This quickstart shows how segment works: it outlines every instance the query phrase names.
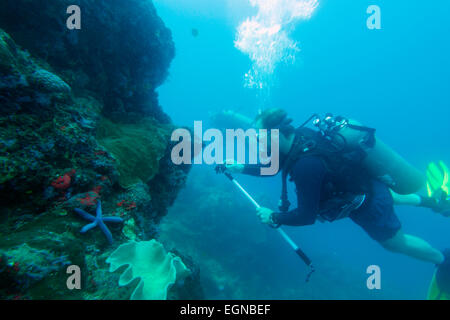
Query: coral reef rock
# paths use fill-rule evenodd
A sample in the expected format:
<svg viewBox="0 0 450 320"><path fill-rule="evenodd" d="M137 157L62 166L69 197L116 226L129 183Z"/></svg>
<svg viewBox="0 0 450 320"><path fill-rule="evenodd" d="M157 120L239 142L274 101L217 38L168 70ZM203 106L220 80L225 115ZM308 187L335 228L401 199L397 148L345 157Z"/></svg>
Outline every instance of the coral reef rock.
<svg viewBox="0 0 450 320"><path fill-rule="evenodd" d="M168 74L168 68L175 52L170 30L166 28L161 19L158 17L152 1L127 0L126 4L121 0L82 0L78 1L68 0L55 0L51 1L41 0L32 1L26 0L3 0L0 15L0 26L15 39L18 44L27 49L30 53L59 70L64 80L75 86L94 91L103 99L106 110L110 116L122 117L131 113L149 114L160 120L168 121L167 117L159 108L155 88L163 83ZM67 9L72 4L78 4L82 11L82 30L69 30L66 25Z"/></svg>
<svg viewBox="0 0 450 320"><path fill-rule="evenodd" d="M167 212L185 183L190 166L174 166L170 159L170 132L175 128L169 117L160 108L155 90L165 79L175 50L171 34L158 16L151 1L88 0L75 2L81 6L83 21L81 30L68 30L65 23L67 18L66 9L74 0L3 0L0 12L0 205L0 299L129 299L131 292L129 287L117 288L118 274L109 273L105 260L118 245L129 240L144 241L155 238L158 233L158 223ZM100 199L104 211L123 220L123 224L110 224L109 228L115 241L112 247L98 227L83 235L79 231L86 222L75 213L75 207L93 215ZM82 290L68 290L66 269L69 264L79 265L82 275ZM198 279L176 285L180 292L200 292ZM196 269L193 262L188 269Z"/></svg>

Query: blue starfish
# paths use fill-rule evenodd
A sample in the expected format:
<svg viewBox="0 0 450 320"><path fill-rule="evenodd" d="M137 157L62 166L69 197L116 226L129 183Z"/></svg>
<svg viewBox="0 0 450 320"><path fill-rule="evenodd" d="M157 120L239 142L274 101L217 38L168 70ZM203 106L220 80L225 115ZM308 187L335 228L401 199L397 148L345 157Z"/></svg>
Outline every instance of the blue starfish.
<svg viewBox="0 0 450 320"><path fill-rule="evenodd" d="M101 201L99 200L97 203L96 213L95 217L81 209L75 209L75 212L79 214L83 218L87 220L92 221L92 223L88 224L82 228L80 232L84 233L93 228L99 226L102 231L105 235L109 243L112 244L113 242L112 234L104 223L107 222L122 223L123 219L116 217L102 217Z"/></svg>

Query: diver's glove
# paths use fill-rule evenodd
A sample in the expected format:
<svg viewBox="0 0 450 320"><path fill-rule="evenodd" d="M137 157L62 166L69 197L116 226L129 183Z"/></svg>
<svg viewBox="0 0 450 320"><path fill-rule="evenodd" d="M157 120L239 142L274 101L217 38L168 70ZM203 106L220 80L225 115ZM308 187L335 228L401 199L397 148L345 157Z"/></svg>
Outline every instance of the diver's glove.
<svg viewBox="0 0 450 320"><path fill-rule="evenodd" d="M274 220L274 212L268 208L260 207L256 209L257 213L257 215L261 220L261 222L270 226L270 227L277 228L281 225L277 223Z"/></svg>
<svg viewBox="0 0 450 320"><path fill-rule="evenodd" d="M229 172L234 173L242 173L244 170L244 165L236 162L235 161L231 159L232 160L226 160L225 163L225 167Z"/></svg>
<svg viewBox="0 0 450 320"><path fill-rule="evenodd" d="M275 214L275 212L272 212L269 218L269 222L268 225L273 228L276 229L280 227L281 225L281 224L277 222Z"/></svg>

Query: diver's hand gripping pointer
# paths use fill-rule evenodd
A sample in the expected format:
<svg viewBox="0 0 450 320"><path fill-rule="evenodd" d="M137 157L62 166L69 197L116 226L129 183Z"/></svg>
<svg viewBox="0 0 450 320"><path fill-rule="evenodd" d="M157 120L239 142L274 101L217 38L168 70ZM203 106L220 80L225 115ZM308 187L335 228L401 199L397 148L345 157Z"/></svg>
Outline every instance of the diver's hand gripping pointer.
<svg viewBox="0 0 450 320"><path fill-rule="evenodd" d="M310 269L310 271L307 276L306 281L307 282L309 281L311 276L315 271L314 267L311 260L292 239L288 236L282 228L278 228L276 229L283 238L291 247L302 260ZM260 208L260 206L251 196L236 180L227 169L225 165L218 165L215 169L217 174L222 173L237 187L256 208Z"/></svg>

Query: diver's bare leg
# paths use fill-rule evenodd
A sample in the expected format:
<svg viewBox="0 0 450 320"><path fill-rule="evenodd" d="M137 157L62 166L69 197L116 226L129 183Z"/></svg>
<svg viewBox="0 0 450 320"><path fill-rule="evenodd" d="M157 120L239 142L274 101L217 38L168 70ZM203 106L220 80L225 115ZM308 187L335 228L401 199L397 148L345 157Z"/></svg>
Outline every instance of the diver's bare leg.
<svg viewBox="0 0 450 320"><path fill-rule="evenodd" d="M440 264L444 261L444 257L442 253L438 250L434 248L428 243L424 240L420 238L410 235L406 234L405 235L401 229L394 237L380 244L388 250L396 253L400 253L423 261L430 262L436 264Z"/></svg>
<svg viewBox="0 0 450 320"><path fill-rule="evenodd" d="M394 204L397 205L403 205L420 206L421 204L421 198L420 196L416 194L402 195L398 194L391 190L390 191L392 196L394 200Z"/></svg>

